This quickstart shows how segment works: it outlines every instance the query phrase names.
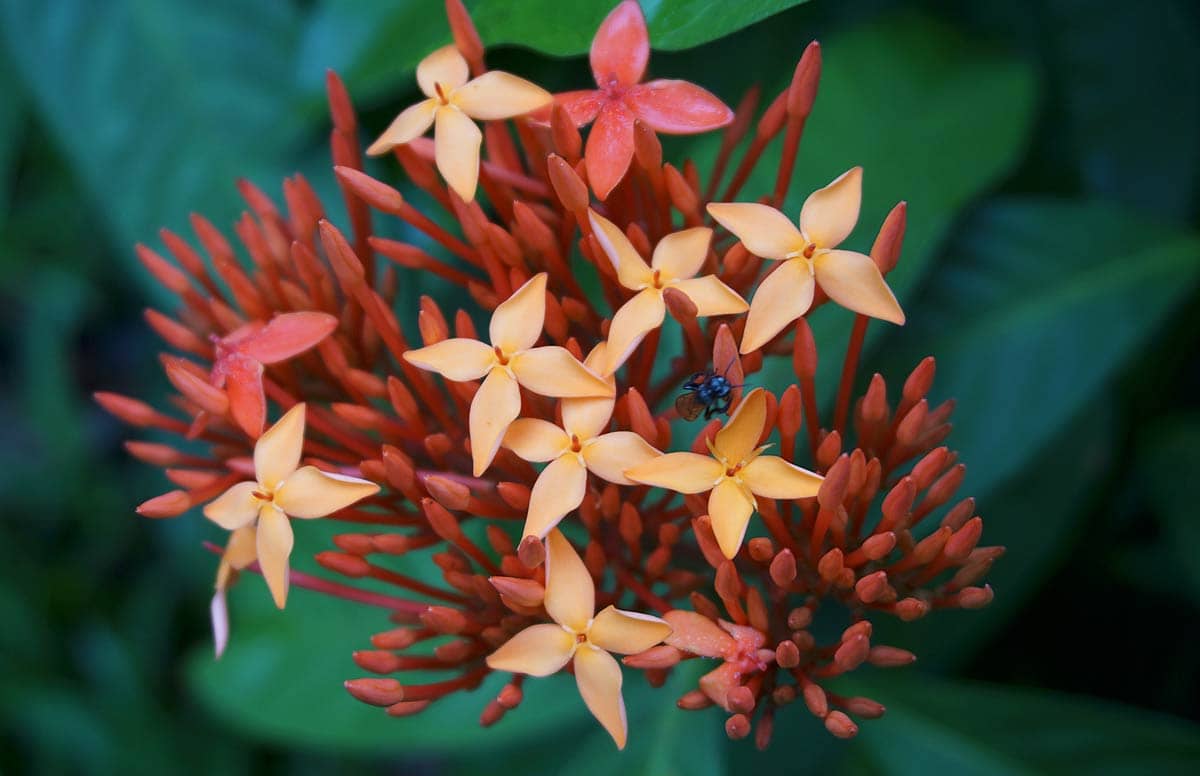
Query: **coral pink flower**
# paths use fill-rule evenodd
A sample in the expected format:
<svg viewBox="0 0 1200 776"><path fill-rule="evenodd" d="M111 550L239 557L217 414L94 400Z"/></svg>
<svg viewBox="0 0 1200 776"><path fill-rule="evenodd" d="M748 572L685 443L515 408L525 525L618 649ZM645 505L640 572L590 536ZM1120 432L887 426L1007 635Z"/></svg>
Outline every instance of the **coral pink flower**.
<svg viewBox="0 0 1200 776"><path fill-rule="evenodd" d="M650 48L645 19L636 0L625 0L609 14L596 33L590 51L590 63L598 89L567 92L555 96L578 127L595 121L586 145L586 168L590 184L598 197L604 200L626 173L634 153L634 121L639 120L655 131L670 134L694 134L723 127L732 121L733 113L723 102L706 90L687 81L662 79L641 83L648 61Z"/></svg>

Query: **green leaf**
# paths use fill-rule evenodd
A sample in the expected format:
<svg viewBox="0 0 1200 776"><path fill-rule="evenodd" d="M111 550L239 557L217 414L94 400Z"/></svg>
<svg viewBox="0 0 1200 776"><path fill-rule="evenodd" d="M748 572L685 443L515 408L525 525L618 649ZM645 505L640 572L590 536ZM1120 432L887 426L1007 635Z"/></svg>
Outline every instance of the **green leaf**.
<svg viewBox="0 0 1200 776"><path fill-rule="evenodd" d="M303 82L311 89L318 89L326 68L333 68L354 83L357 92L366 98L377 95L406 78L422 57L451 40L442 3L428 0L326 0L320 4L307 28L301 64ZM583 0L567 3L556 0L518 0L514 2L468 2L468 7L485 45L517 44L559 57L587 53L595 30L616 4L615 0ZM643 4L653 49L681 50L718 38L806 0L755 0L733 3L710 0L666 0Z"/></svg>
<svg viewBox="0 0 1200 776"><path fill-rule="evenodd" d="M1138 468L1147 486L1151 505L1164 530L1163 544L1193 600L1200 601L1200 522L1195 509L1195 501L1188 485L1194 476L1197 452L1200 448L1200 413L1176 415L1146 431L1139 450ZM1153 570L1155 576L1161 578L1175 576L1158 567ZM1178 589L1184 586L1170 585Z"/></svg>
<svg viewBox="0 0 1200 776"><path fill-rule="evenodd" d="M869 773L891 776L948 773L964 776L1045 773L1154 775L1191 774L1200 758L1200 728L1183 720L1097 699L1038 690L1016 689L978 683L944 681L924 678L874 683L864 693L886 701L887 715L863 730L854 744Z"/></svg>

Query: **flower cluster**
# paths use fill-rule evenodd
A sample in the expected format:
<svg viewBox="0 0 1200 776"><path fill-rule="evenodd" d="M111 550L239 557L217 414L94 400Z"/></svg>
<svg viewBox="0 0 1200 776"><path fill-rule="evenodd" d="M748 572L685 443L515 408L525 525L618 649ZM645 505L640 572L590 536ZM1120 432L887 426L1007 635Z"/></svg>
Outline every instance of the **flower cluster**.
<svg viewBox="0 0 1200 776"><path fill-rule="evenodd" d="M218 655L229 637L225 595L241 571L261 572L278 606L284 607L289 583L385 610L392 624L353 657L371 677L347 681L349 693L396 716L410 715L499 671L512 675L480 717L489 726L520 704L525 678L573 670L583 701L620 747L626 742L622 662L658 687L681 661L706 661L704 677L678 701L681 709L722 708L727 735L768 745L778 710L798 700L837 737L855 735L856 721L884 713L877 701L833 693L827 682L862 665L902 666L914 655L873 641L872 616L918 619L934 609L983 607L993 595L980 581L1003 548L977 546L983 529L972 499L955 499L965 468L945 445L953 404L929 405L934 359L918 363L896 394L877 373L859 399L853 399L860 354L871 318L902 324L905 316L884 279L898 261L906 222L903 202L884 221L869 255L839 248L858 223L863 173L857 166L807 198L795 224L781 212L820 75L820 48L808 46L788 87L759 113L756 89L733 112L709 92L681 80L643 80L650 51L645 21L635 0L621 2L597 31L590 57L597 88L552 96L526 80L485 68L483 47L460 1L446 0L454 43L429 55L416 70L424 101L403 111L367 151L394 159L441 216L423 214L396 188L363 172L358 122L340 79L328 78L334 168L350 219L346 232L327 221L319 198L300 175L284 182L285 211L248 183L240 186L250 209L235 227L250 263L204 218L193 222L203 253L168 231L161 236L174 261L139 245L142 262L182 303L175 315L147 310L146 320L179 355L163 355L176 415L110 392L96 399L124 422L193 439L192 447L129 441L131 454L163 469L177 488L140 505L143 516L174 517L202 504L204 516L230 533L218 565L213 615ZM817 348L807 318L836 304L855 314L839 385L824 415L816 392ZM448 317L432 298L421 298L416 343L394 313L395 290L421 271L460 287L489 318L486 335L464 309ZM294 520L320 517L349 526L316 560L335 577L289 572ZM693 163L665 164L657 134L722 130L721 151L706 183ZM774 189L757 200L741 191L768 146L783 136ZM411 552L431 548L440 584L414 576ZM403 223L409 241L378 238L371 225L379 218ZM409 670L443 670L449 678L424 685L402 681ZM391 594L354 586L367 578L390 585ZM283 415L264 433L272 403Z"/></svg>

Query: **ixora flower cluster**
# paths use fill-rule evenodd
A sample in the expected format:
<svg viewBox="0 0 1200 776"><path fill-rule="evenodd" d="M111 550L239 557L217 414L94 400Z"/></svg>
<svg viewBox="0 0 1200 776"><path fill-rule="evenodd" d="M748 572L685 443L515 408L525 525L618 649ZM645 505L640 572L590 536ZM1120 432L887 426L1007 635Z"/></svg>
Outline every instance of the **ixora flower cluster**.
<svg viewBox="0 0 1200 776"><path fill-rule="evenodd" d="M408 716L499 671L511 676L480 718L490 726L520 704L526 679L571 670L584 702L620 747L626 742L622 662L658 687L680 662L700 660L708 670L677 703L682 709L722 708L727 735L768 745L778 710L798 700L837 737L854 736L857 718L880 717L880 703L831 691L827 682L862 665L903 666L916 658L904 649L873 642L872 616L915 620L938 608L981 608L993 595L980 581L1003 548L977 546L983 529L972 499L954 499L965 468L945 445L952 403L929 406L934 360L918 363L896 394L876 373L859 400L852 399L861 347L871 318L901 324L905 317L884 279L897 263L906 222L903 202L884 221L869 255L839 248L859 219L862 171L855 167L806 199L797 224L781 212L820 72L820 48L808 46L789 86L760 112L756 88L732 111L709 92L681 80L643 80L650 50L645 21L634 0L618 4L597 32L589 58L598 88L552 96L528 81L485 68L482 45L460 1L447 0L454 43L429 55L416 70L424 100L402 112L367 151L396 161L440 217L423 214L397 190L363 172L357 120L341 81L329 75L333 160L350 221L346 233L325 219L322 203L299 175L283 183L286 211L244 182L248 211L235 226L250 266L207 220L192 221L204 254L168 231L161 236L174 260L139 246L142 262L183 303L174 316L147 310L147 321L178 354L161 357L173 386L175 415L111 392L96 398L128 424L186 436L191 445L128 442L131 454L164 470L177 488L138 507L148 517L174 517L202 504L205 517L230 532L218 565L213 616L218 655L227 643L226 592L242 571L260 572L280 608L291 584L381 609L392 624L353 657L372 677L348 680L349 693L396 716ZM830 413L823 417L815 388L818 353L807 319L821 307L853 310L853 328ZM432 298L420 300L417 346L395 316L395 292L420 273L435 275L464 290L489 317L486 335L463 309L448 318ZM348 526L316 560L335 577L289 572L294 520L314 517ZM657 135L723 131L720 153L706 183L693 163L665 164ZM742 193L765 149L781 136L782 154L771 193ZM375 236L376 219L399 219L412 243ZM788 362L795 379L766 386L765 358ZM425 684L402 681L413 670L446 672L447 679ZM435 563L441 582L413 571ZM265 433L271 403L283 414Z"/></svg>

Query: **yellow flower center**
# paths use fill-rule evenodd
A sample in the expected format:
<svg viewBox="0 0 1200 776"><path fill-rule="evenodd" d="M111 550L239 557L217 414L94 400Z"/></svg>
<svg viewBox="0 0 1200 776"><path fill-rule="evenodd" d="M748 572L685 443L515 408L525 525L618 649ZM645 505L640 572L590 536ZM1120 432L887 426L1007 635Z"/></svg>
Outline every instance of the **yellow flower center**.
<svg viewBox="0 0 1200 776"><path fill-rule="evenodd" d="M435 89L438 99L442 105L449 105L450 103L449 96L440 83L434 83Z"/></svg>
<svg viewBox="0 0 1200 776"><path fill-rule="evenodd" d="M577 434L571 434L570 448L571 452L576 453L580 453L582 450L582 443Z"/></svg>
<svg viewBox="0 0 1200 776"><path fill-rule="evenodd" d="M498 346L494 346L494 352L497 362L501 366L508 366L509 362L509 356L503 351L501 347L497 345Z"/></svg>
<svg viewBox="0 0 1200 776"><path fill-rule="evenodd" d="M267 492L256 490L250 494L255 498L261 501L272 502L274 496L273 492Z"/></svg>
<svg viewBox="0 0 1200 776"><path fill-rule="evenodd" d="M656 289L661 290L664 286L661 275L661 270L655 268L653 271L651 282L652 287Z"/></svg>

